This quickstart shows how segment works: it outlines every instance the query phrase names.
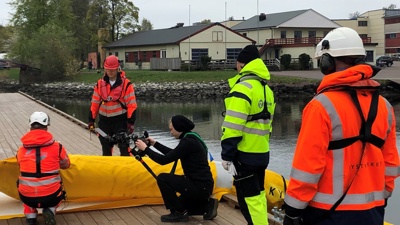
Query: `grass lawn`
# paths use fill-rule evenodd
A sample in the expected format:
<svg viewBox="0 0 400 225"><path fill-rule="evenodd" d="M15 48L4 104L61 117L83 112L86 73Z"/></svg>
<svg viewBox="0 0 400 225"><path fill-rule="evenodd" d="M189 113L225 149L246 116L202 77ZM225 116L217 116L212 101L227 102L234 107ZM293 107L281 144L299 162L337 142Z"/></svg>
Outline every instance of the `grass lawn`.
<svg viewBox="0 0 400 225"><path fill-rule="evenodd" d="M238 73L234 70L220 71L193 71L189 72L185 71L161 71L139 70L125 70L126 75L132 82L137 84L147 82L208 82L225 81L230 78L236 75ZM75 82L94 83L103 76L103 70L99 74L94 70L89 72L87 69L83 69L75 76L68 81ZM298 77L276 76L275 77L271 71L271 83L294 84L316 82L317 80L302 78ZM18 80L19 78L19 68L13 68L9 70L0 70L0 79L5 80L3 79Z"/></svg>

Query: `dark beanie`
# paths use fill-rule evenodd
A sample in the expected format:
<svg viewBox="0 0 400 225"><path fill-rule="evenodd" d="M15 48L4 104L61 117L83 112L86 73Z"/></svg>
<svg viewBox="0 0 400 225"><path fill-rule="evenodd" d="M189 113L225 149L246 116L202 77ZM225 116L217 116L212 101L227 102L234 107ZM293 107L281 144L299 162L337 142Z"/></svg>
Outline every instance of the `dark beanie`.
<svg viewBox="0 0 400 225"><path fill-rule="evenodd" d="M237 61L242 63L246 64L250 62L255 59L260 58L260 55L258 50L256 46L254 45L247 45L246 47L242 49L242 50L239 54L237 58Z"/></svg>
<svg viewBox="0 0 400 225"><path fill-rule="evenodd" d="M191 131L195 126L195 124L190 120L184 116L182 115L176 115L171 118L171 120L172 124L175 130L179 132Z"/></svg>

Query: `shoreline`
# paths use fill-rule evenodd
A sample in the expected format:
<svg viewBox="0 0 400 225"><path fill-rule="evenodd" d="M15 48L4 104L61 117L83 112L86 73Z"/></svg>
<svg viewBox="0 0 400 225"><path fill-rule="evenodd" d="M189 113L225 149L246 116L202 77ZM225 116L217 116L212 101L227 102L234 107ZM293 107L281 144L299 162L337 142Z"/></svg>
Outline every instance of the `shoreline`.
<svg viewBox="0 0 400 225"><path fill-rule="evenodd" d="M159 101L190 100L202 100L223 99L229 91L228 83L225 81L217 82L203 82L199 83L181 82L164 82L160 83L150 82L135 84L135 94L138 99L145 99ZM0 92L16 92L20 91L33 96L75 99L90 99L92 95L94 84L86 84L75 82L58 82L41 84L21 85L16 81L3 81L0 81ZM299 84L284 84L272 82L268 84L273 91L276 99L297 99L312 98L320 82ZM382 82L380 91L382 96L386 98L396 100L400 94L400 90L397 90L387 82Z"/></svg>

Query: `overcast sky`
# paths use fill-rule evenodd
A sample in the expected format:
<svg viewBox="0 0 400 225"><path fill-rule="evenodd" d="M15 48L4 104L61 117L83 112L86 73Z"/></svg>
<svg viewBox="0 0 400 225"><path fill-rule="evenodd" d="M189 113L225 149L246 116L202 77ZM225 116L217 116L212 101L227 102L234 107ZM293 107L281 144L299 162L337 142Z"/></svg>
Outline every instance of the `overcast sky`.
<svg viewBox="0 0 400 225"><path fill-rule="evenodd" d="M400 8L400 3L395 0L275 0L273 1L261 0L170 0L133 0L133 3L140 9L139 14L139 22L144 18L148 19L153 25L154 29L168 28L173 26L182 21L186 27L189 23L199 22L205 19L209 19L213 22L220 22L232 16L237 20L244 18L247 19L259 13L272 13L308 9L312 9L325 16L331 19L347 19L349 14L357 11L361 13L373 10L381 9L397 2L397 7ZM11 17L9 14L13 12L11 7L6 3L10 0L0 0L0 25L6 25Z"/></svg>

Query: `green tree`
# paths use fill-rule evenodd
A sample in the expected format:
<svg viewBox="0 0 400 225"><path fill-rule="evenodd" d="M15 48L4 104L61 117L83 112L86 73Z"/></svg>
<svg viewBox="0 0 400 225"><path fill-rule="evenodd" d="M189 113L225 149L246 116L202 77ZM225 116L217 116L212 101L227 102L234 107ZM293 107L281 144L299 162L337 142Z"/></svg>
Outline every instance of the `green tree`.
<svg viewBox="0 0 400 225"><path fill-rule="evenodd" d="M212 23L210 19L205 19L201 21L200 24L211 24Z"/></svg>
<svg viewBox="0 0 400 225"><path fill-rule="evenodd" d="M72 30L75 17L72 11L71 4L71 0L37 0L33 1L21 0L15 0L10 4L16 9L11 22L14 27L15 35L15 39L10 46L10 57L14 58L20 62L40 69L43 75L49 80L58 80L73 72L76 72L75 63L70 63L76 61L74 54L76 51L76 39L74 38Z"/></svg>
<svg viewBox="0 0 400 225"><path fill-rule="evenodd" d="M93 39L92 34L96 35L98 29L89 29L92 27L89 25L92 21L89 19L85 19L88 13L89 7L89 0L71 0L72 4L72 12L74 16L74 20L71 29L76 40L80 40L77 44L77 48L75 53L76 57L79 57L82 62L86 60L89 52L97 51L97 40Z"/></svg>
<svg viewBox="0 0 400 225"><path fill-rule="evenodd" d="M122 35L134 32L135 28L137 27L138 17L138 13L139 9L129 0L92 0L90 4L88 13L87 17L97 22L97 29L102 28L107 28L110 32L110 36L111 42L118 40Z"/></svg>
<svg viewBox="0 0 400 225"><path fill-rule="evenodd" d="M143 18L141 23L142 24L138 26L138 31L142 31L153 30L153 25L150 21L145 18Z"/></svg>
<svg viewBox="0 0 400 225"><path fill-rule="evenodd" d="M71 9L71 0L37 0L33 1L21 0L14 0L9 4L15 8L15 12L12 17L11 22L15 27L18 31L28 38L33 35L43 26L51 22L54 25L62 27L70 31L74 20L74 16Z"/></svg>
<svg viewBox="0 0 400 225"><path fill-rule="evenodd" d="M13 38L13 30L11 26L1 26L0 24L0 53L3 52L8 52L9 50L9 48Z"/></svg>

